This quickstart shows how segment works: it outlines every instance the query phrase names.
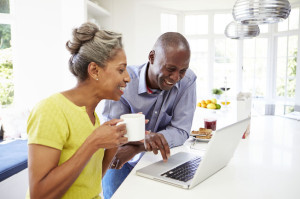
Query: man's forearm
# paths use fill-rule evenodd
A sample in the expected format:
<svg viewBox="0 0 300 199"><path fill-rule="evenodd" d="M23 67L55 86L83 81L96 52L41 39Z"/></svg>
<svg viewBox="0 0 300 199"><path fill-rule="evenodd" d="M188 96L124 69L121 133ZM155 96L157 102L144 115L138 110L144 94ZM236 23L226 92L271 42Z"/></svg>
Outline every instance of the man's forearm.
<svg viewBox="0 0 300 199"><path fill-rule="evenodd" d="M145 151L144 143L137 141L135 142L130 142L125 145L131 145L135 147L136 149L137 154L136 152L137 155L139 153Z"/></svg>
<svg viewBox="0 0 300 199"><path fill-rule="evenodd" d="M118 147L117 147L110 149L106 149L105 152L102 164L102 176L103 178L107 170L108 169L111 162L114 156L115 156L118 149Z"/></svg>

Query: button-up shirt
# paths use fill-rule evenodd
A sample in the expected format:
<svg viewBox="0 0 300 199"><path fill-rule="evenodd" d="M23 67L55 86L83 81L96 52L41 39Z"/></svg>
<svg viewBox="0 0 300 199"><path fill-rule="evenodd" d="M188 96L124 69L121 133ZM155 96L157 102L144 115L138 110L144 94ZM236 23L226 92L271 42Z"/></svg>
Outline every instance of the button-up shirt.
<svg viewBox="0 0 300 199"><path fill-rule="evenodd" d="M196 106L196 75L188 68L184 77L172 87L172 89L167 91L155 89L151 89L152 93L147 90L146 79L146 72L148 64L145 64L140 66L128 66L127 70L130 76L131 80L127 85L121 98L120 101L105 100L102 110L102 117L107 121L115 118L119 118L122 114L142 112L149 121L146 125L146 130L163 134L170 147L173 147L181 145L188 139ZM142 154L135 156L129 163L134 166L140 158Z"/></svg>

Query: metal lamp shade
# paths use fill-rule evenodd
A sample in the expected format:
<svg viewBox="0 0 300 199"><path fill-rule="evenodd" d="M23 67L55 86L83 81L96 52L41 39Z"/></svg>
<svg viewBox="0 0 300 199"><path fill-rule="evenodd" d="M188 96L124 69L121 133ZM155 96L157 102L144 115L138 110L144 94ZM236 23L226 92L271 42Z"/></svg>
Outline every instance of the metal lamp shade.
<svg viewBox="0 0 300 199"><path fill-rule="evenodd" d="M258 25L245 25L238 22L233 21L228 24L225 29L225 32L224 32L227 37L233 39L243 39L252 38L257 36L260 34L260 30Z"/></svg>
<svg viewBox="0 0 300 199"><path fill-rule="evenodd" d="M290 14L291 8L290 4L288 0L237 0L234 6L233 11L233 16L235 20L240 22L244 24L257 24L255 25L263 24L267 24L276 23L288 18L289 14Z"/></svg>

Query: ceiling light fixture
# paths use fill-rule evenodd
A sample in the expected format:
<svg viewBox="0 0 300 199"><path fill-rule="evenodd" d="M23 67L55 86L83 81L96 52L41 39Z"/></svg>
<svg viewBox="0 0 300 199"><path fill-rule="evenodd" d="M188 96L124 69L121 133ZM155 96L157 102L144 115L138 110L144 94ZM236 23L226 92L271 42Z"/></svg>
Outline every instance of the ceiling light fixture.
<svg viewBox="0 0 300 199"><path fill-rule="evenodd" d="M243 39L252 38L257 36L260 34L260 30L258 25L245 25L235 21L231 21L226 27L224 32L227 37L233 39Z"/></svg>
<svg viewBox="0 0 300 199"><path fill-rule="evenodd" d="M288 18L289 14L290 14L291 8L290 4L288 0L237 0L234 6L233 11L232 13L235 20L240 22L244 24L253 24L257 25L262 24L267 24L276 23Z"/></svg>

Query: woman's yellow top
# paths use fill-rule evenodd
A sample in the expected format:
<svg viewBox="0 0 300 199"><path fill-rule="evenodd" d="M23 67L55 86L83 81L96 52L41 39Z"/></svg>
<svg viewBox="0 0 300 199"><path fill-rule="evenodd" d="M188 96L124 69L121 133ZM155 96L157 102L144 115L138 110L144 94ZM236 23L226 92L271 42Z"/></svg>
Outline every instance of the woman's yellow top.
<svg viewBox="0 0 300 199"><path fill-rule="evenodd" d="M96 119L95 125L93 125L86 111L86 108L77 106L61 94L57 93L42 101L35 106L28 119L27 134L28 132L28 144L39 144L61 150L61 154L58 166L59 165L67 161L74 154L87 138L100 124L98 116L94 112ZM104 154L104 149L99 149L92 157L76 180L62 198L67 199L81 198L80 199L100 198L102 174L102 162ZM26 198L30 198L28 190Z"/></svg>

